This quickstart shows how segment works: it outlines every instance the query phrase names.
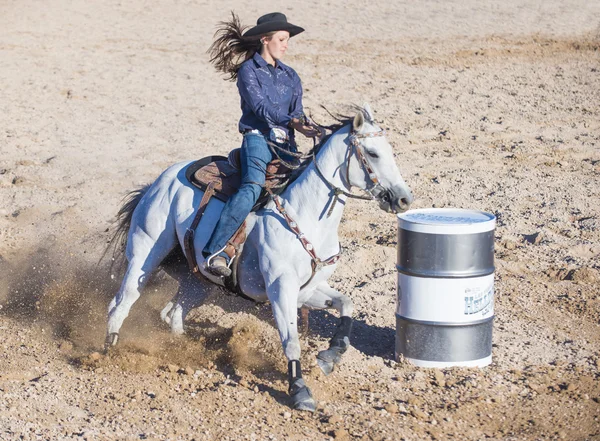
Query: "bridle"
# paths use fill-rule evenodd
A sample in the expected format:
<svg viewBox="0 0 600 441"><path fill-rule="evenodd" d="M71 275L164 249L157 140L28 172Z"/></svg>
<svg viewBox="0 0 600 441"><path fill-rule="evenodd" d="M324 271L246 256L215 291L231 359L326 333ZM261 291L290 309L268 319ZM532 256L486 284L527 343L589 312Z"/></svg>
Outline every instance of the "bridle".
<svg viewBox="0 0 600 441"><path fill-rule="evenodd" d="M371 166L362 151L362 146L359 139L385 136L385 131L381 129L375 132L359 133L351 129L349 137L349 145L344 159L346 167L346 182L351 188L349 177L350 159L355 152L358 158L363 171L367 174L372 185L364 190L369 195L356 195L334 185L327 179L319 168L316 156L316 152L317 138L314 139L315 145L310 155L312 155L312 161L318 174L332 191L333 201L327 213L327 217L330 216L338 200L340 195L356 199L370 200L380 198L388 192L381 185ZM321 270L323 267L335 264L341 258L341 245L338 253L326 259L320 259L317 254L314 246L301 231L296 222L292 219L283 206L279 196L275 194L272 191L268 190L277 210L284 219L290 229L296 236L299 240L311 259L311 277L301 286L301 290L311 282L317 272ZM324 129L317 125L312 125L321 132L321 140L324 133ZM294 155L299 157L302 155Z"/></svg>
<svg viewBox="0 0 600 441"><path fill-rule="evenodd" d="M333 200L327 213L327 217L330 216L341 194L350 198L366 200L372 200L387 192L381 185L377 177L363 152L363 148L359 139L370 138L385 136L386 132L382 129L374 132L358 133L351 128L349 138L349 145L344 159L346 167L346 181L349 187L353 187L349 180L350 161L353 153L355 153L363 170L367 175L372 185L364 190L369 195L358 195L348 192L341 188L336 186L327 179L319 168L315 152L313 149L313 160L317 173L332 191Z"/></svg>

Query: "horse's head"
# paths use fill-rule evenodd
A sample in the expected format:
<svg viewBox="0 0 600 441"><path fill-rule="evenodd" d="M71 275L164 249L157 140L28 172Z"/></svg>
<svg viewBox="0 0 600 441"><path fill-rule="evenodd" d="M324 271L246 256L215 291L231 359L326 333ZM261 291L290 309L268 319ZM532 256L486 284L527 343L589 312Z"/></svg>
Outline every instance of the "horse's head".
<svg viewBox="0 0 600 441"><path fill-rule="evenodd" d="M365 104L363 108L355 115L350 132L346 180L348 184L358 187L368 192L379 201L380 208L388 212L403 212L408 209L413 200L412 192L403 179L395 162L391 145L387 141L383 130L376 125L369 105Z"/></svg>

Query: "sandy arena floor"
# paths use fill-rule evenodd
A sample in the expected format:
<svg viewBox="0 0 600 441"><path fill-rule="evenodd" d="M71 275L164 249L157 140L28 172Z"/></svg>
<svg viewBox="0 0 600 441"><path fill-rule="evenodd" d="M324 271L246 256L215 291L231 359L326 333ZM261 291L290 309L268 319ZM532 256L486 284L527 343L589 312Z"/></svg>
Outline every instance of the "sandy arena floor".
<svg viewBox="0 0 600 441"><path fill-rule="evenodd" d="M290 3L194 1L5 1L0 4L0 407L0 439L253 440L600 440L600 2L586 0L508 1L363 1ZM239 104L235 85L222 80L209 64L206 53L216 24L233 8L248 25L261 14L277 8L308 31L292 40L286 61L298 71L305 87L305 106L318 122L332 121L320 105L343 112L349 104L369 101L395 150L397 162L416 197L413 207L458 207L480 209L496 214L496 286L493 364L484 369L429 370L394 361L397 221L368 202L350 201L341 230L345 255L331 281L334 287L351 295L356 307L352 345L339 369L327 378L314 366L315 354L325 347L335 324L332 314L312 313L310 334L303 340L305 376L321 406L314 415L289 410L285 362L269 308L257 308L217 290L210 303L193 311L187 322L188 337L172 338L157 314L176 291L175 283L160 273L138 303L123 329L121 346L111 355L102 355L107 305L121 281L98 261L110 235L109 228L126 192L153 179L168 165L181 160L226 153L241 142L237 129Z"/></svg>

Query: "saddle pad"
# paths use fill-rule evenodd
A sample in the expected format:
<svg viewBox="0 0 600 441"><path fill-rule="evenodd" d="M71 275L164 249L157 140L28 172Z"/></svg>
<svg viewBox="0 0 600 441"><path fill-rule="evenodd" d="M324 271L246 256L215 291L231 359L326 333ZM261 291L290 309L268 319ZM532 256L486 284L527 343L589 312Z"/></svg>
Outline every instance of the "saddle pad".
<svg viewBox="0 0 600 441"><path fill-rule="evenodd" d="M190 165L186 175L191 183L202 190L205 191L209 183L214 182L215 197L226 203L229 197L236 193L241 184L241 173L230 165L225 157L209 157L198 161Z"/></svg>

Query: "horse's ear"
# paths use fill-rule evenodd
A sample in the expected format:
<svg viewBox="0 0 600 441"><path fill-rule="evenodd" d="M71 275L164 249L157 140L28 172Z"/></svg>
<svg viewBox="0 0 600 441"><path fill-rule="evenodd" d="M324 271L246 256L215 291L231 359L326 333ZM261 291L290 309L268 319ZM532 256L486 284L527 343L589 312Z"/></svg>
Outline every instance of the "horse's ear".
<svg viewBox="0 0 600 441"><path fill-rule="evenodd" d="M355 132L359 132L362 128L364 124L364 117L363 112L359 111L354 118L353 123L353 129Z"/></svg>
<svg viewBox="0 0 600 441"><path fill-rule="evenodd" d="M369 122L373 123L375 119L374 118L373 113L369 104L367 103L366 103L363 105L363 109L365 113L366 117Z"/></svg>

